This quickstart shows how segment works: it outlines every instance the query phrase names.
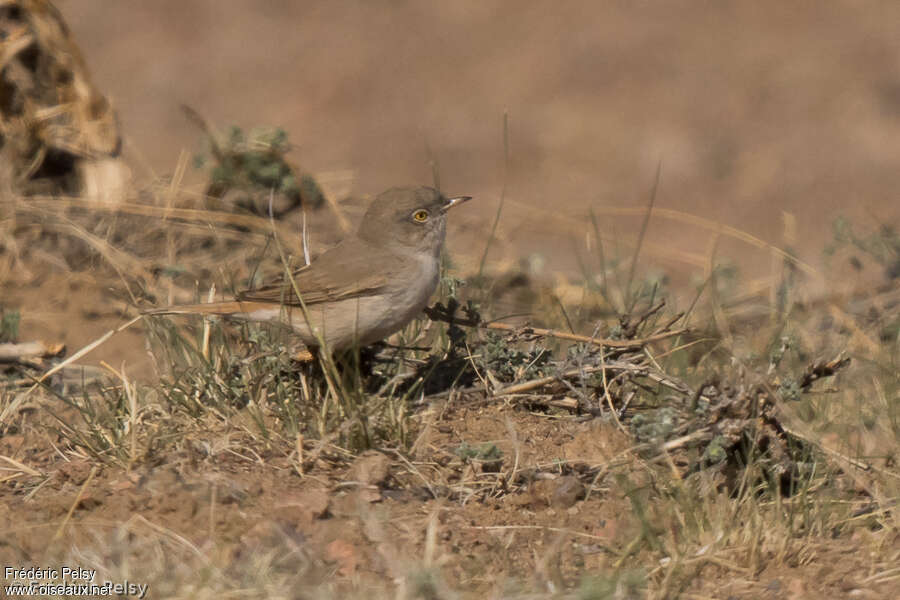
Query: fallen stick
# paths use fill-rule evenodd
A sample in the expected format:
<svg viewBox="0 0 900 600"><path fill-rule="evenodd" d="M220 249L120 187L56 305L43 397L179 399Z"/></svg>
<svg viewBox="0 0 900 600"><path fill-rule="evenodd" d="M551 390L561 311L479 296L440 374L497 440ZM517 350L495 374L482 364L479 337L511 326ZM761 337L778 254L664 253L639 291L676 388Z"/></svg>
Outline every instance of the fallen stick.
<svg viewBox="0 0 900 600"><path fill-rule="evenodd" d="M586 343L594 345L615 348L639 348L651 343L659 341L687 333L688 329L680 329L631 340L615 340L603 338L598 338L548 329L536 328L527 326L519 327L503 323L494 322L477 325L477 327L488 329L537 335Z"/></svg>
<svg viewBox="0 0 900 600"><path fill-rule="evenodd" d="M530 334L585 343L612 348L639 348L652 343L687 333L688 329L681 329L655 334L647 337L630 340L614 340L563 332L555 330L538 328L527 326L518 327L510 324L495 322L477 322L471 319L451 317L447 315L440 309L433 307L427 307L424 312L430 319L463 326L518 333L526 335Z"/></svg>
<svg viewBox="0 0 900 600"><path fill-rule="evenodd" d="M575 398L567 397L560 399L553 399L552 396L541 397L533 394L505 394L512 400L520 400L532 404L543 405L570 410L574 411L578 409L578 402Z"/></svg>
<svg viewBox="0 0 900 600"><path fill-rule="evenodd" d="M644 376L661 385L683 394L689 394L690 390L679 382L673 381L654 372L649 367L620 361L607 361L602 365L574 369L561 373L507 386L492 392L494 397L526 392L560 381L565 378L570 378L607 370L632 371Z"/></svg>
<svg viewBox="0 0 900 600"><path fill-rule="evenodd" d="M65 344L48 344L42 341L31 341L33 342L13 343L4 343L0 344L0 363L16 362L24 359L54 357L58 356L65 351Z"/></svg>
<svg viewBox="0 0 900 600"><path fill-rule="evenodd" d="M83 347L60 363L54 366L37 378L32 386L19 395L0 412L0 425L6 423L9 416L15 413L21 404L25 402L29 395L42 384L45 380L74 362L78 360L117 333L122 331L144 318L144 315L139 315L128 322L112 330L107 331L104 335Z"/></svg>

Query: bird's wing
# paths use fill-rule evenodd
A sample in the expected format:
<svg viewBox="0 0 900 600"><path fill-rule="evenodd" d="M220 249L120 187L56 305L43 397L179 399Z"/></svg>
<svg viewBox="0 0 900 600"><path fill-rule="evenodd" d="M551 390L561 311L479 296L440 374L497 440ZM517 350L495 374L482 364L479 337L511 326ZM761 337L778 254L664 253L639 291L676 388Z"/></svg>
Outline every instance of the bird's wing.
<svg viewBox="0 0 900 600"><path fill-rule="evenodd" d="M328 301L332 301L378 295L388 284L389 276L380 269L372 267L379 264L383 258L377 249L359 247L359 245L340 244L323 254L310 265L294 271L291 275L292 281L282 277L280 281L259 288L238 293L237 297L238 301L261 302L269 302L291 306L301 306L294 288L299 290L303 303L308 306Z"/></svg>

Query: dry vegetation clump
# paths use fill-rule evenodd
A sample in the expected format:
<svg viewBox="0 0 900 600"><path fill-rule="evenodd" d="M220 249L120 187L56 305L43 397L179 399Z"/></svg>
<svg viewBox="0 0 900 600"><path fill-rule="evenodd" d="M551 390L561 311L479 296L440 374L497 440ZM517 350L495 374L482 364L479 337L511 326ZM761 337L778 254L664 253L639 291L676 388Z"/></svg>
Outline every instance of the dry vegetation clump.
<svg viewBox="0 0 900 600"><path fill-rule="evenodd" d="M320 208L325 201L324 193L311 175L301 174L298 168L290 163L286 156L292 149L285 131L280 128L255 130L247 133L237 127L232 127L224 139L220 139L201 115L189 107L183 106L186 116L204 132L209 154L197 154L195 164L199 169L209 165L209 183L205 192L208 207L238 209L262 216L271 215L275 218L281 218L302 206L311 209Z"/></svg>
<svg viewBox="0 0 900 600"><path fill-rule="evenodd" d="M127 169L118 160L121 142L116 114L106 98L92 85L87 67L60 14L48 0L9 0L0 5L0 153L3 162L0 172L0 189L21 194L83 193L90 197L107 199L123 190L128 180Z"/></svg>

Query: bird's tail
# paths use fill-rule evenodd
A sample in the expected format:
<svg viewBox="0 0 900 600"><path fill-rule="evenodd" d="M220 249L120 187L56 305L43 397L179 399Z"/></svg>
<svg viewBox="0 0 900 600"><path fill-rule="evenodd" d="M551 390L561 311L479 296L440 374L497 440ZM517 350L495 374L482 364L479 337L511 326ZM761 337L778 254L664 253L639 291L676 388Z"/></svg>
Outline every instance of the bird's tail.
<svg viewBox="0 0 900 600"><path fill-rule="evenodd" d="M269 307L253 302L231 301L169 306L142 311L142 315L185 315L192 314L209 315L232 316L250 318L260 310Z"/></svg>

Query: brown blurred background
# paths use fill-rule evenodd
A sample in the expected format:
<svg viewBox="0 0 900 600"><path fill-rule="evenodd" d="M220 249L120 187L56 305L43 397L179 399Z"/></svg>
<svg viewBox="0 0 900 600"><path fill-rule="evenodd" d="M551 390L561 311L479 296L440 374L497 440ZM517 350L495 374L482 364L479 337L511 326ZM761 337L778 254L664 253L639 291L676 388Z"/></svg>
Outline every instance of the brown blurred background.
<svg viewBox="0 0 900 600"><path fill-rule="evenodd" d="M185 120L178 104L189 103L218 126L279 125L289 132L297 161L313 173L352 172L353 193L371 194L396 183L431 183L427 146L438 161L444 190L477 197L451 231L451 250L475 261L490 227L503 182L503 113L509 113L511 154L506 205L492 262L539 252L560 268L574 267L573 247L584 248L587 208L641 206L647 203L658 162L662 173L656 206L704 216L780 245L795 243L804 258L817 266L834 218L845 214L865 229L900 217L900 3L894 2L629 2L539 2L474 0L441 2L155 0L138 4L109 0L60 0L58 4L84 53L97 85L119 109L128 153L160 175L173 170L181 149L198 150L199 132ZM657 217L648 234L658 246L645 259L666 267L709 252L710 231ZM753 270L769 270L770 253L723 238L717 251ZM602 229L608 239L634 239L641 217L604 215ZM796 217L796 237L783 235L784 211Z"/></svg>

